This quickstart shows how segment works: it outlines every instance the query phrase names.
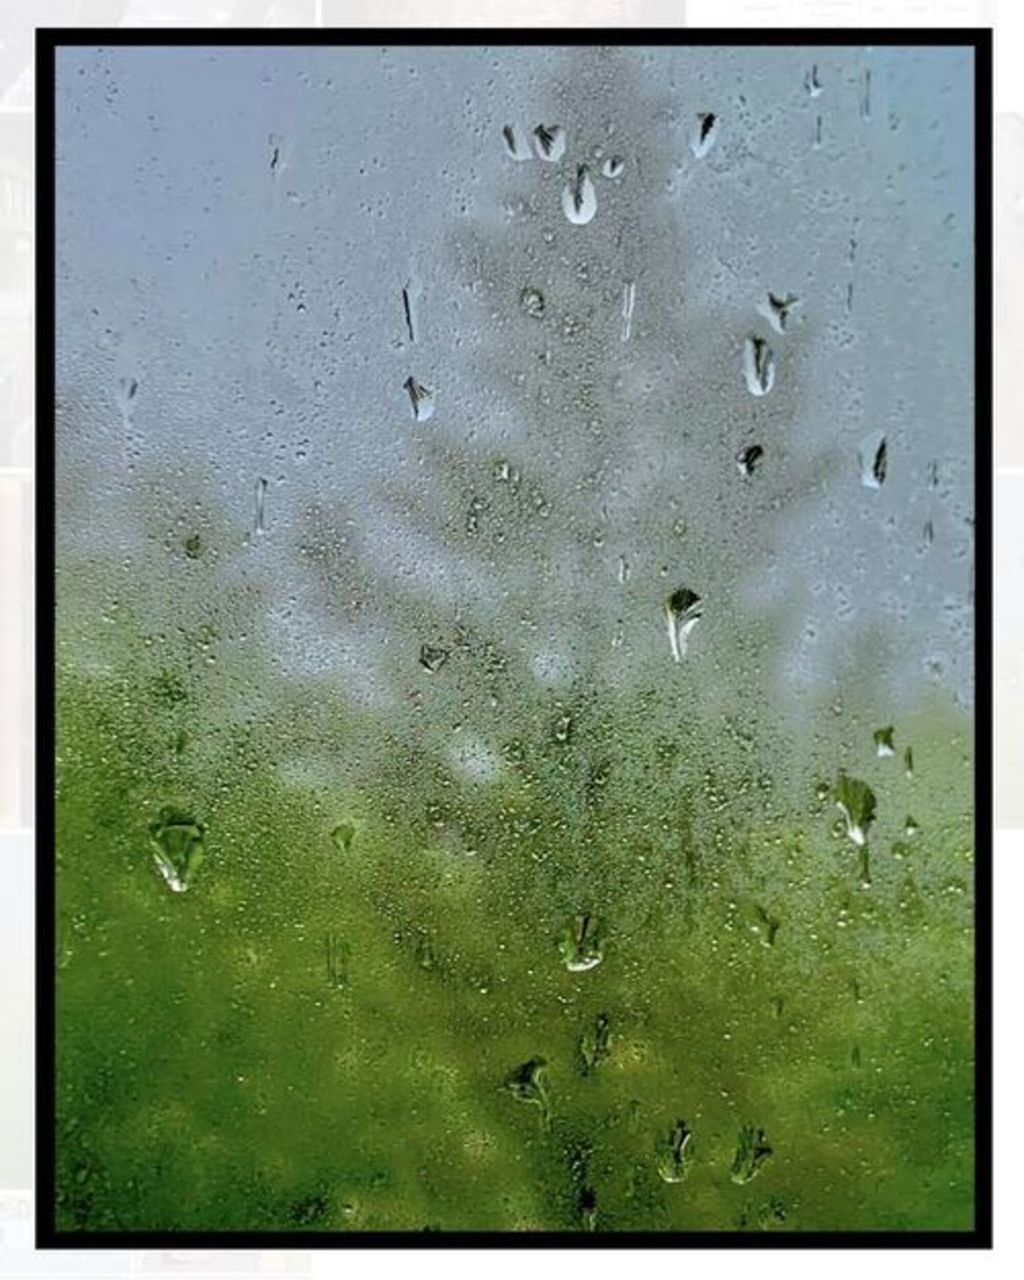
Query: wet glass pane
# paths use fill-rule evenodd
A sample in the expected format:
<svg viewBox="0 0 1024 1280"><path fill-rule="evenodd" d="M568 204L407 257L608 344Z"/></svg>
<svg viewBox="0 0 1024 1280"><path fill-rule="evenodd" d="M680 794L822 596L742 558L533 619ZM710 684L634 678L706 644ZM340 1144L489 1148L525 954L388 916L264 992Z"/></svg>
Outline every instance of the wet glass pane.
<svg viewBox="0 0 1024 1280"><path fill-rule="evenodd" d="M973 880L973 59L967 48L396 47L64 48L57 55L57 1224L67 1230L624 1231L968 1230L973 1224Z"/></svg>

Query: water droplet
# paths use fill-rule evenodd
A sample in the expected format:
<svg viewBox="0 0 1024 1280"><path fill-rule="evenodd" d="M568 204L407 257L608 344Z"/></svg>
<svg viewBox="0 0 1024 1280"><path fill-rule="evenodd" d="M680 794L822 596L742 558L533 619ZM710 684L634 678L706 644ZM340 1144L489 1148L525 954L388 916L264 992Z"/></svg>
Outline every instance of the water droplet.
<svg viewBox="0 0 1024 1280"><path fill-rule="evenodd" d="M116 399L123 418L127 421L131 416L138 389L138 381L133 377L123 377L118 380L116 394Z"/></svg>
<svg viewBox="0 0 1024 1280"><path fill-rule="evenodd" d="M579 1046L580 1074L587 1075L594 1071L610 1054L611 1040L609 1018L606 1012L597 1016L596 1020L585 1029L580 1038Z"/></svg>
<svg viewBox="0 0 1024 1280"><path fill-rule="evenodd" d="M904 760L905 774L908 779L912 778L914 770L914 760L912 747L908 746L905 750L904 755Z"/></svg>
<svg viewBox="0 0 1024 1280"><path fill-rule="evenodd" d="M771 915L759 904L755 904L753 910L755 922L752 928L759 936L762 943L765 947L773 947L781 923L779 919Z"/></svg>
<svg viewBox="0 0 1024 1280"><path fill-rule="evenodd" d="M564 712L559 715L555 725L554 735L556 740L563 743L568 741L571 736L573 724L571 716Z"/></svg>
<svg viewBox="0 0 1024 1280"><path fill-rule="evenodd" d="M426 645L422 645L420 650L419 659L420 664L431 674L437 674L447 661L450 655L449 651L443 648Z"/></svg>
<svg viewBox="0 0 1024 1280"><path fill-rule="evenodd" d="M877 756L881 758L892 757L895 753L895 748L893 744L894 726L890 725L874 731L873 738Z"/></svg>
<svg viewBox="0 0 1024 1280"><path fill-rule="evenodd" d="M740 449L736 455L735 461L740 474L745 478L751 476L758 465L764 453L763 447L755 444Z"/></svg>
<svg viewBox="0 0 1024 1280"><path fill-rule="evenodd" d="M705 157L714 145L717 139L719 128L719 118L712 112L699 112L697 116L695 125L691 135L690 146L695 157L699 159Z"/></svg>
<svg viewBox="0 0 1024 1280"><path fill-rule="evenodd" d="M531 1059L513 1070L505 1079L503 1087L516 1101L530 1105L535 1105L540 1108L544 1127L548 1126L550 1118L550 1107L545 1058L537 1056Z"/></svg>
<svg viewBox="0 0 1024 1280"><path fill-rule="evenodd" d="M606 158L603 162L601 168L602 175L608 179L614 179L619 177L623 173L625 161L621 156L616 155Z"/></svg>
<svg viewBox="0 0 1024 1280"><path fill-rule="evenodd" d="M418 422L426 421L432 417L435 409L435 396L433 391L417 382L414 377L409 376L403 385L409 396L411 404L414 420Z"/></svg>
<svg viewBox="0 0 1024 1280"><path fill-rule="evenodd" d="M634 282L626 282L623 291L622 314L623 325L621 339L624 343L629 340L631 336L633 314L635 305L636 287Z"/></svg>
<svg viewBox="0 0 1024 1280"><path fill-rule="evenodd" d="M502 134L507 154L515 161L523 161L531 159L531 152L527 144L516 127L512 125L505 125L502 130Z"/></svg>
<svg viewBox="0 0 1024 1280"><path fill-rule="evenodd" d="M331 831L331 838L338 851L346 854L350 852L356 831L355 825L348 821L342 821Z"/></svg>
<svg viewBox="0 0 1024 1280"><path fill-rule="evenodd" d="M673 1128L658 1135L655 1145L657 1171L662 1180L671 1184L684 1182L692 1164L694 1153L691 1131L684 1120L678 1120Z"/></svg>
<svg viewBox="0 0 1024 1280"><path fill-rule="evenodd" d="M566 969L572 972L586 972L596 967L603 961L603 944L600 937L598 922L594 916L587 913L572 918L566 925L558 947Z"/></svg>
<svg viewBox="0 0 1024 1280"><path fill-rule="evenodd" d="M410 280L401 291L404 318L410 342L416 342L414 310L419 291Z"/></svg>
<svg viewBox="0 0 1024 1280"><path fill-rule="evenodd" d="M885 435L879 431L874 431L867 434L861 439L859 447L859 459L861 471L861 482L864 487L879 489L885 480L887 472L887 444Z"/></svg>
<svg viewBox="0 0 1024 1280"><path fill-rule="evenodd" d="M540 290L530 285L522 289L520 296L520 304L524 313L533 318L539 319L544 315L546 308L545 298Z"/></svg>
<svg viewBox="0 0 1024 1280"><path fill-rule="evenodd" d="M805 89L810 98L817 98L822 93L823 87L819 79L817 64L814 64L809 72L806 74L804 82Z"/></svg>
<svg viewBox="0 0 1024 1280"><path fill-rule="evenodd" d="M348 985L348 972L351 947L339 934L330 931L324 939L326 976L329 986L336 989L342 989Z"/></svg>
<svg viewBox="0 0 1024 1280"><path fill-rule="evenodd" d="M860 108L861 119L868 120L871 116L871 72L869 68L864 72Z"/></svg>
<svg viewBox="0 0 1024 1280"><path fill-rule="evenodd" d="M206 828L189 814L169 805L161 809L158 819L149 824L153 859L169 888L174 892L183 892L189 888L196 872L205 859L204 836Z"/></svg>
<svg viewBox="0 0 1024 1280"><path fill-rule="evenodd" d="M905 822L905 832L906 836L911 838L917 835L920 831L920 827L916 820L911 815L907 815Z"/></svg>
<svg viewBox="0 0 1024 1280"><path fill-rule="evenodd" d="M497 481L508 484L514 489L518 488L520 477L519 471L506 459L499 459L495 462L492 474Z"/></svg>
<svg viewBox="0 0 1024 1280"><path fill-rule="evenodd" d="M597 1215L596 1200L596 1193L591 1186L584 1186L579 1190L578 1207L581 1225L585 1231L592 1232L596 1230Z"/></svg>
<svg viewBox="0 0 1024 1280"><path fill-rule="evenodd" d="M539 158L551 162L556 162L562 158L566 149L566 135L564 129L560 126L549 126L539 125L533 130L534 148Z"/></svg>
<svg viewBox="0 0 1024 1280"><path fill-rule="evenodd" d="M267 480L261 476L255 483L255 500L254 529L257 534L262 534L265 530L265 502L267 490Z"/></svg>
<svg viewBox="0 0 1024 1280"><path fill-rule="evenodd" d="M876 816L876 798L870 787L863 781L851 778L841 771L833 788L833 798L843 817L847 836L857 846L865 845L868 831Z"/></svg>
<svg viewBox="0 0 1024 1280"><path fill-rule="evenodd" d="M618 580L620 584L624 584L628 581L630 574L630 567L625 556L620 555L618 569Z"/></svg>
<svg viewBox="0 0 1024 1280"><path fill-rule="evenodd" d="M591 221L597 210L596 190L586 165L578 165L575 177L564 187L562 195L562 206L568 220L575 225L585 225Z"/></svg>
<svg viewBox="0 0 1024 1280"><path fill-rule="evenodd" d="M774 385L775 375L775 355L765 340L751 335L744 344L743 369L748 389L752 395L761 397L768 394Z"/></svg>
<svg viewBox="0 0 1024 1280"><path fill-rule="evenodd" d="M681 662L687 651L688 638L697 622L702 616L701 598L689 588L680 587L667 598L663 607L667 625L671 651L674 661Z"/></svg>
<svg viewBox="0 0 1024 1280"><path fill-rule="evenodd" d="M790 311L799 304L799 299L794 295L788 293L783 296L769 292L765 300L758 305L757 310L769 323L777 333L783 334L788 327Z"/></svg>
<svg viewBox="0 0 1024 1280"><path fill-rule="evenodd" d="M769 1144L764 1130L748 1123L742 1127L738 1136L736 1153L730 1171L731 1182L742 1185L750 1182L760 1171L773 1153L773 1149Z"/></svg>

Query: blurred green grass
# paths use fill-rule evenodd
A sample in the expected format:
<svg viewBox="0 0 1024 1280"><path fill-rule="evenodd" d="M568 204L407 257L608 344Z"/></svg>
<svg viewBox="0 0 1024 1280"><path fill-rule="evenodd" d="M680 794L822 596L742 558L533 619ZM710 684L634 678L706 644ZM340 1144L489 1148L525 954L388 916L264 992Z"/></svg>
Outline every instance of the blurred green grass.
<svg viewBox="0 0 1024 1280"><path fill-rule="evenodd" d="M626 696L607 708L573 744L552 743L546 719L505 754L516 763L489 786L454 780L437 765L365 785L290 782L281 766L310 724L286 707L261 724L230 725L186 697L168 699L147 655L97 673L63 662L58 681L58 1225L72 1229L584 1230L587 1196L596 1204L596 1230L970 1229L972 1222L971 846L964 728L929 713L914 728L920 776L912 800L922 831L897 858L893 837L911 800L882 787L869 890L861 888L855 850L831 832L836 811L819 801L767 806L730 764L696 784L688 730L670 751ZM206 859L188 893L171 894L152 862L147 826L164 803L182 804L207 826ZM603 963L586 973L567 972L557 947L569 914L595 911L606 939ZM538 1055L548 1062L551 1122L502 1088L509 1071ZM692 1169L682 1184L658 1178L656 1140L682 1118L694 1132ZM764 1128L774 1154L748 1185L728 1178L743 1124ZM579 1038L602 1012L610 1019L611 1054L588 1076L579 1069ZM340 752L356 751L370 727L341 705L322 711ZM578 783L587 760L607 749L612 765L598 793ZM706 820L722 795L755 800L715 826ZM357 828L347 853L330 838L341 820ZM342 964L327 963L330 939Z"/></svg>

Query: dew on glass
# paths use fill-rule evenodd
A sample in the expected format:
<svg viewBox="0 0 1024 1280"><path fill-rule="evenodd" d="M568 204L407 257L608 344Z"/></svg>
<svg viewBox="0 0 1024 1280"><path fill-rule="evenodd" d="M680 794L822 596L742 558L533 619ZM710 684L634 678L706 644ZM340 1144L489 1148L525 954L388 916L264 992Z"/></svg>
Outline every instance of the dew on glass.
<svg viewBox="0 0 1024 1280"><path fill-rule="evenodd" d="M685 1120L678 1120L671 1128L658 1134L655 1145L655 1161L657 1172L662 1181L672 1184L685 1181L692 1167L694 1156L693 1134Z"/></svg>
<svg viewBox="0 0 1024 1280"><path fill-rule="evenodd" d="M887 441L883 432L875 430L866 434L861 439L858 452L861 475L861 482L864 487L872 489L880 489L886 478L888 465L888 456Z"/></svg>
<svg viewBox="0 0 1024 1280"><path fill-rule="evenodd" d="M682 661L687 652L690 635L703 614L702 598L688 587L683 586L675 590L666 600L663 606L663 611L667 626L670 650L673 660L678 663Z"/></svg>
<svg viewBox="0 0 1024 1280"><path fill-rule="evenodd" d="M716 143L719 130L719 117L713 112L701 112L696 115L696 120L691 132L690 147L695 157L699 159L704 158Z"/></svg>
<svg viewBox="0 0 1024 1280"><path fill-rule="evenodd" d="M426 421L433 416L435 409L435 394L433 390L418 382L411 374L402 384L408 395L414 420L418 422Z"/></svg>
<svg viewBox="0 0 1024 1280"><path fill-rule="evenodd" d="M525 161L531 159L533 154L527 141L521 130L514 125L505 125L502 129L502 134L506 155L518 162Z"/></svg>
<svg viewBox="0 0 1024 1280"><path fill-rule="evenodd" d="M763 1129L752 1124L745 1124L741 1129L737 1140L735 1154L730 1170L730 1178L732 1182L742 1185L749 1182L762 1171L768 1161L773 1154L773 1150Z"/></svg>
<svg viewBox="0 0 1024 1280"><path fill-rule="evenodd" d="M560 125L538 125L533 131L532 137L537 156L545 161L556 162L561 159L565 152L567 143L565 130Z"/></svg>
<svg viewBox="0 0 1024 1280"><path fill-rule="evenodd" d="M767 395L772 389L775 379L775 355L766 341L756 336L750 336L745 340L743 352L743 372L747 387L751 394L758 397Z"/></svg>
<svg viewBox="0 0 1024 1280"><path fill-rule="evenodd" d="M892 757L895 753L894 739L894 726L888 725L874 731L873 738L876 756L880 758Z"/></svg>
<svg viewBox="0 0 1024 1280"><path fill-rule="evenodd" d="M741 476L748 478L757 470L764 455L764 448L758 444L753 444L742 448L737 453L735 459L737 468Z"/></svg>
<svg viewBox="0 0 1024 1280"><path fill-rule="evenodd" d="M596 190L587 165L578 165L575 175L565 186L562 193L562 207L568 221L575 225L584 225L590 223L597 211L597 199Z"/></svg>

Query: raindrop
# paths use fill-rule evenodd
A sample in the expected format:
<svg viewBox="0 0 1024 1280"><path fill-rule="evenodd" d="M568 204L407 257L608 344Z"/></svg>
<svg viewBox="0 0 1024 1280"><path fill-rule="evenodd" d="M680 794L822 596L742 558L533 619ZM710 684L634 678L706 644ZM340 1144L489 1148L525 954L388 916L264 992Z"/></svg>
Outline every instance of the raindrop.
<svg viewBox="0 0 1024 1280"><path fill-rule="evenodd" d="M763 447L757 444L753 444L740 449L736 455L735 461L740 474L745 478L751 476L760 463L764 453Z"/></svg>
<svg viewBox="0 0 1024 1280"><path fill-rule="evenodd" d="M914 763L912 746L908 746L905 750L904 755L904 760L905 774L907 778L912 778L914 770Z"/></svg>
<svg viewBox="0 0 1024 1280"><path fill-rule="evenodd" d="M331 832L331 838L338 851L346 854L350 852L356 831L354 824L348 821L342 821Z"/></svg>
<svg viewBox="0 0 1024 1280"><path fill-rule="evenodd" d="M539 125L533 130L534 146L538 158L555 163L562 158L566 149L566 137L564 129L560 126L549 126Z"/></svg>
<svg viewBox="0 0 1024 1280"><path fill-rule="evenodd" d="M892 757L895 753L895 748L893 744L894 727L890 725L874 731L873 738L877 756L881 758Z"/></svg>
<svg viewBox="0 0 1024 1280"><path fill-rule="evenodd" d="M562 195L562 206L568 220L575 225L585 225L591 221L597 211L597 202L596 191L587 166L579 165L575 177L564 187Z"/></svg>
<svg viewBox="0 0 1024 1280"><path fill-rule="evenodd" d="M424 645L420 647L419 662L430 674L437 674L447 661L450 655L447 649Z"/></svg>
<svg viewBox="0 0 1024 1280"><path fill-rule="evenodd" d="M747 338L744 347L743 369L748 389L752 395L761 397L768 394L774 385L775 375L775 357L767 342L760 338L752 336Z"/></svg>
<svg viewBox="0 0 1024 1280"><path fill-rule="evenodd" d="M415 289L410 281L402 290L403 313L410 342L416 342L413 308Z"/></svg>
<svg viewBox="0 0 1024 1280"><path fill-rule="evenodd" d="M683 1182L688 1174L693 1158L692 1132L684 1120L679 1120L672 1129L658 1135L655 1146L657 1171L662 1180L671 1184Z"/></svg>
<svg viewBox="0 0 1024 1280"><path fill-rule="evenodd" d="M161 811L158 818L149 826L153 859L169 888L174 892L182 892L188 889L197 870L205 858L204 838L205 827L189 814L166 805Z"/></svg>
<svg viewBox="0 0 1024 1280"><path fill-rule="evenodd" d="M911 815L907 815L905 822L905 833L907 837L913 837L919 833L920 827L916 820Z"/></svg>
<svg viewBox="0 0 1024 1280"><path fill-rule="evenodd" d="M512 125L505 125L502 130L502 134L507 154L515 161L524 161L531 158L531 152L526 142L522 139L518 130Z"/></svg>
<svg viewBox="0 0 1024 1280"><path fill-rule="evenodd" d="M550 1117L550 1108L547 1081L546 1060L539 1056L529 1060L513 1070L505 1079L503 1087L515 1100L525 1104L538 1106L541 1111L543 1125L547 1127Z"/></svg>
<svg viewBox="0 0 1024 1280"><path fill-rule="evenodd" d="M625 555L620 555L618 567L618 580L620 584L624 584L628 581L630 574L630 567Z"/></svg>
<svg viewBox="0 0 1024 1280"><path fill-rule="evenodd" d="M118 380L116 398L122 416L126 421L130 416L134 407L134 402L138 389L138 381L133 377L123 377Z"/></svg>
<svg viewBox="0 0 1024 1280"><path fill-rule="evenodd" d="M543 317L546 307L544 295L539 289L527 285L520 294L520 305L525 314L536 319Z"/></svg>
<svg viewBox="0 0 1024 1280"><path fill-rule="evenodd" d="M702 616L701 598L689 588L681 587L669 596L664 605L664 614L666 619L671 652L675 662L681 662L687 651L688 638L697 622Z"/></svg>
<svg viewBox="0 0 1024 1280"><path fill-rule="evenodd" d="M627 282L624 286L623 292L622 313L623 324L621 338L623 342L628 341L631 336L633 315L635 303L636 287L634 282Z"/></svg>
<svg viewBox="0 0 1024 1280"><path fill-rule="evenodd" d="M862 781L849 777L841 772L838 777L833 789L833 798L843 817L847 836L856 846L864 846L867 839L867 833L876 816L876 798L870 787Z"/></svg>
<svg viewBox="0 0 1024 1280"><path fill-rule="evenodd" d="M812 98L817 98L822 93L823 87L818 76L818 67L815 63L805 77L804 84L807 94Z"/></svg>
<svg viewBox="0 0 1024 1280"><path fill-rule="evenodd" d="M879 489L886 479L887 469L887 444L885 435L879 431L874 431L867 434L861 439L859 447L859 457L861 472L861 482L864 487Z"/></svg>
<svg viewBox="0 0 1024 1280"><path fill-rule="evenodd" d="M265 503L267 488L267 480L261 476L255 483L255 505L254 528L256 533L261 534L265 531Z"/></svg>
<svg viewBox="0 0 1024 1280"><path fill-rule="evenodd" d="M864 74L861 99L860 112L862 119L867 120L871 118L871 72L868 68Z"/></svg>
<svg viewBox="0 0 1024 1280"><path fill-rule="evenodd" d="M692 133L690 144L694 156L699 159L707 155L717 140L719 125L719 119L714 113L708 112L697 113L697 122Z"/></svg>
<svg viewBox="0 0 1024 1280"><path fill-rule="evenodd" d="M742 1185L748 1183L756 1176L773 1153L773 1149L769 1144L764 1130L749 1124L743 1126L738 1137L736 1153L730 1171L731 1182Z"/></svg>
<svg viewBox="0 0 1024 1280"><path fill-rule="evenodd" d="M494 464L492 473L496 481L509 484L513 489L517 488L520 478L520 472L506 459L498 459Z"/></svg>
<svg viewBox="0 0 1024 1280"><path fill-rule="evenodd" d="M184 548L186 556L190 559L194 560L199 558L202 553L202 542L199 534L192 534L185 539Z"/></svg>
<svg viewBox="0 0 1024 1280"><path fill-rule="evenodd" d="M580 1074L587 1075L594 1071L610 1054L611 1038L608 1013L601 1013L582 1033L579 1044Z"/></svg>
<svg viewBox="0 0 1024 1280"><path fill-rule="evenodd" d="M580 1189L578 1200L578 1207L582 1227L585 1231L592 1232L596 1230L597 1217L596 1196L595 1190L587 1185Z"/></svg>
<svg viewBox="0 0 1024 1280"><path fill-rule="evenodd" d="M566 969L572 972L586 972L596 967L603 961L603 947L596 918L587 912L571 919L566 925L559 943L559 950Z"/></svg>
<svg viewBox="0 0 1024 1280"><path fill-rule="evenodd" d="M343 989L348 983L348 964L351 951L350 945L346 942L336 933L331 932L325 935L325 965L328 985L336 989Z"/></svg>
<svg viewBox="0 0 1024 1280"><path fill-rule="evenodd" d="M621 156L615 155L607 158L603 161L601 169L602 175L608 179L614 179L619 177L623 173L625 161Z"/></svg>
<svg viewBox="0 0 1024 1280"><path fill-rule="evenodd" d="M435 409L435 399L434 392L416 381L415 377L409 376L403 385L409 396L411 404L414 420L422 423L432 417Z"/></svg>
<svg viewBox="0 0 1024 1280"><path fill-rule="evenodd" d="M799 299L794 295L788 293L784 296L776 295L769 292L766 299L758 305L758 311L769 323L777 333L783 334L788 326L790 310L799 303Z"/></svg>
<svg viewBox="0 0 1024 1280"><path fill-rule="evenodd" d="M756 922L753 929L759 934L762 944L766 947L773 947L779 929L781 925L781 921L767 912L761 905L755 903L754 912Z"/></svg>

